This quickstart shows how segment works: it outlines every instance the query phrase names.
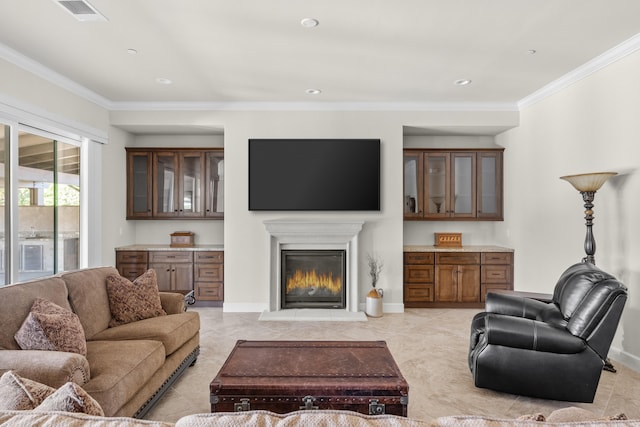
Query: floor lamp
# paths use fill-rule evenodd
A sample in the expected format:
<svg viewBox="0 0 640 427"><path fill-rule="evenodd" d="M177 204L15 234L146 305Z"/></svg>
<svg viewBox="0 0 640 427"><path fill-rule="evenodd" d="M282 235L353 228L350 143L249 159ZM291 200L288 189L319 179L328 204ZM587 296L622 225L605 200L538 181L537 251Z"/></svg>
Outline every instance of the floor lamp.
<svg viewBox="0 0 640 427"><path fill-rule="evenodd" d="M590 263L595 265L595 257L596 245L592 230L593 222L593 203L596 191L600 189L603 184L611 177L618 174L614 172L604 172L600 173L592 173L563 176L559 178L570 182L582 195L585 209L586 233L584 248L587 256L581 261ZM615 368L608 358L604 362L604 369L611 372L616 372Z"/></svg>
<svg viewBox="0 0 640 427"><path fill-rule="evenodd" d="M599 173L592 173L563 176L559 178L569 182L581 193L583 198L585 211L586 229L586 235L584 244L584 248L587 256L582 260L595 265L595 257L596 245L592 230L593 222L593 203L596 191L611 177L618 174L615 172L603 172Z"/></svg>

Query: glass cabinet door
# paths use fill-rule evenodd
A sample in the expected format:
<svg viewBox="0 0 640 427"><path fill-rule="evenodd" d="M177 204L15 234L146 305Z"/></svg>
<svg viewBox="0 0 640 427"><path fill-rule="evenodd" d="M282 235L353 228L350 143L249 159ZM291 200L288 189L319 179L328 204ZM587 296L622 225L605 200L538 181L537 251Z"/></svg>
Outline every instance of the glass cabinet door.
<svg viewBox="0 0 640 427"><path fill-rule="evenodd" d="M449 176L449 167L450 157L448 153L427 153L424 158L425 178L425 202L425 216L432 217L448 217L451 206L449 199L449 189L450 185Z"/></svg>
<svg viewBox="0 0 640 427"><path fill-rule="evenodd" d="M207 152L205 161L207 174L205 186L206 187L205 216L212 217L223 217L224 213L224 155L222 151Z"/></svg>
<svg viewBox="0 0 640 427"><path fill-rule="evenodd" d="M127 205L128 207L127 218L142 218L151 216L152 197L151 182L151 154L148 152L130 152L128 155L128 197L130 198Z"/></svg>
<svg viewBox="0 0 640 427"><path fill-rule="evenodd" d="M422 152L404 152L404 218L418 218L422 217L423 209L422 195L423 191L423 156Z"/></svg>
<svg viewBox="0 0 640 427"><path fill-rule="evenodd" d="M155 179L154 198L154 216L175 216L178 212L178 200L177 183L178 163L176 154L167 152L159 152L154 154Z"/></svg>
<svg viewBox="0 0 640 427"><path fill-rule="evenodd" d="M202 192L201 187L203 183L202 175L203 167L202 161L203 157L201 152L183 153L180 156L179 180L180 192L178 199L178 207L179 215L184 216L202 216L203 207Z"/></svg>
<svg viewBox="0 0 640 427"><path fill-rule="evenodd" d="M451 153L452 171L452 191L450 203L452 216L457 217L475 217L476 201L476 158L475 153Z"/></svg>
<svg viewBox="0 0 640 427"><path fill-rule="evenodd" d="M478 168L478 198L477 202L478 206L477 214L478 218L491 219L503 219L502 208L502 179L502 152L480 152L477 154Z"/></svg>

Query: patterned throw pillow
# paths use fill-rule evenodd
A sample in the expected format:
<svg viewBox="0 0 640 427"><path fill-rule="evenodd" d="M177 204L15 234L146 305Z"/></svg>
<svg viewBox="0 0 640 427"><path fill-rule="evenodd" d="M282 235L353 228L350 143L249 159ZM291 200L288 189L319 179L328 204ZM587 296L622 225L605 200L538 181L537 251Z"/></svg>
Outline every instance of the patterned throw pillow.
<svg viewBox="0 0 640 427"><path fill-rule="evenodd" d="M109 326L112 327L166 314L162 307L160 299L155 270L150 269L132 282L122 276L116 275L108 276L106 280L110 309L112 316Z"/></svg>
<svg viewBox="0 0 640 427"><path fill-rule="evenodd" d="M37 412L58 411L81 413L100 416L104 416L104 413L100 405L83 389L78 385L72 382L68 382L43 400L41 404L33 410Z"/></svg>
<svg viewBox="0 0 640 427"><path fill-rule="evenodd" d="M87 352L86 341L83 328L77 315L69 310L59 306L53 302L40 298L36 298L27 317L14 337L20 348L24 350L47 350L73 352L86 356Z"/></svg>
<svg viewBox="0 0 640 427"><path fill-rule="evenodd" d="M54 388L48 386L20 376L12 371L6 371L0 378L0 410L30 410L35 408L49 396L55 392Z"/></svg>

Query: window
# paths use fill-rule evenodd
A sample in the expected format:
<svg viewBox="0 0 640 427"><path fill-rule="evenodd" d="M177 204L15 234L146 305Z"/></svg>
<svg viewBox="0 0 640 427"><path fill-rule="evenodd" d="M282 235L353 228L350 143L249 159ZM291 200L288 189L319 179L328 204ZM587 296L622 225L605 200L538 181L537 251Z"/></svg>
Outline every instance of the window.
<svg viewBox="0 0 640 427"><path fill-rule="evenodd" d="M65 140L43 131L21 129L16 132L14 126L4 126L2 168L5 172L0 190L0 202L3 206L2 218L10 217L13 221L4 221L4 238L0 246L3 260L0 284L22 281L79 268L80 208L80 146L77 142Z"/></svg>

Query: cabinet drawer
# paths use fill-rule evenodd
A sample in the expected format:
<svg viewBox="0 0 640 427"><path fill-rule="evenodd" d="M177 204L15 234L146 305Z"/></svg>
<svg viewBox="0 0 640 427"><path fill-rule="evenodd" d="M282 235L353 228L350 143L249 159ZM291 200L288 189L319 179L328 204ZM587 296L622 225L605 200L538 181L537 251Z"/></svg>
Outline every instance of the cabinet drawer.
<svg viewBox="0 0 640 427"><path fill-rule="evenodd" d="M208 281L223 281L223 276L224 276L222 264L196 264L194 270L195 281L203 280Z"/></svg>
<svg viewBox="0 0 640 427"><path fill-rule="evenodd" d="M404 294L405 302L434 302L434 285L404 285Z"/></svg>
<svg viewBox="0 0 640 427"><path fill-rule="evenodd" d="M117 251L116 256L117 256L116 261L118 264L123 263L147 263L148 259L148 251Z"/></svg>
<svg viewBox="0 0 640 427"><path fill-rule="evenodd" d="M224 259L224 252L218 251L199 251L195 253L195 262L200 263L222 263Z"/></svg>
<svg viewBox="0 0 640 427"><path fill-rule="evenodd" d="M220 283L216 283L214 284L198 284L196 288L196 300L204 300L215 301L223 299L223 285Z"/></svg>
<svg viewBox="0 0 640 427"><path fill-rule="evenodd" d="M482 284L481 287L481 301L484 302L486 301L486 294L494 290L510 290L512 286L505 284Z"/></svg>
<svg viewBox="0 0 640 427"><path fill-rule="evenodd" d="M119 273L121 276L126 278L131 281L135 280L138 277L147 271L147 264L120 264L118 267Z"/></svg>
<svg viewBox="0 0 640 427"><path fill-rule="evenodd" d="M153 251L149 253L150 263L172 263L193 262L193 252L189 251Z"/></svg>
<svg viewBox="0 0 640 427"><path fill-rule="evenodd" d="M404 283L433 283L434 279L434 265L405 265L404 268Z"/></svg>
<svg viewBox="0 0 640 427"><path fill-rule="evenodd" d="M508 252L483 252L482 255L482 264L512 264L512 253Z"/></svg>
<svg viewBox="0 0 640 427"><path fill-rule="evenodd" d="M506 265L483 265L481 269L481 283L506 284L511 283L511 270L510 266Z"/></svg>
<svg viewBox="0 0 640 427"><path fill-rule="evenodd" d="M456 265L465 264L480 264L480 253L447 252L445 253L436 253L436 264L452 264Z"/></svg>
<svg viewBox="0 0 640 427"><path fill-rule="evenodd" d="M431 252L404 252L404 264L434 264L434 254Z"/></svg>

